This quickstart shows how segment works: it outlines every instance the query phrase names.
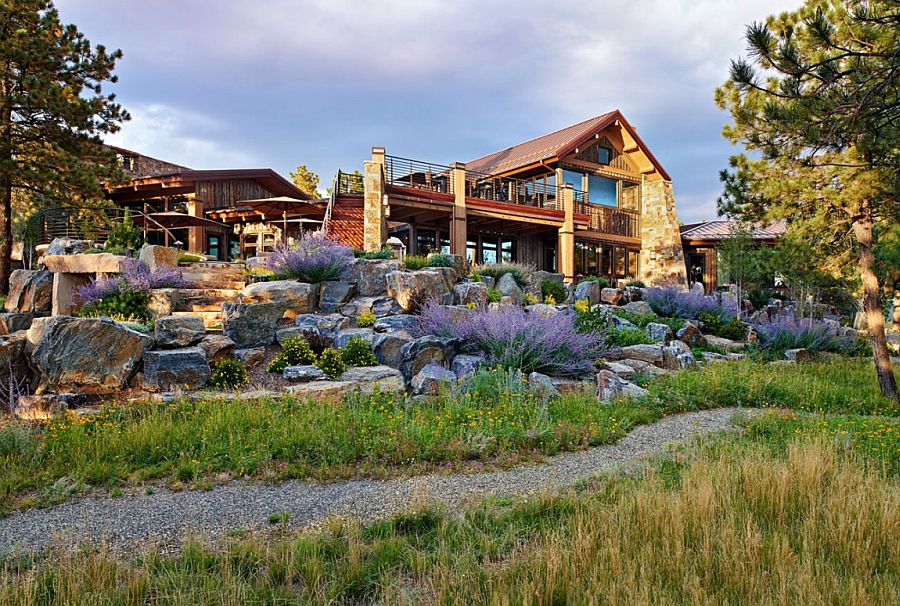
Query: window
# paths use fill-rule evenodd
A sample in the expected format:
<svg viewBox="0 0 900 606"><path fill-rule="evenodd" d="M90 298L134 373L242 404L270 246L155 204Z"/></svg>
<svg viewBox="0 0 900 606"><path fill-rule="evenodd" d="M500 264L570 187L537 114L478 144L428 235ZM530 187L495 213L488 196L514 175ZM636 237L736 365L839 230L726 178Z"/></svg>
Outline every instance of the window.
<svg viewBox="0 0 900 606"><path fill-rule="evenodd" d="M609 165L612 157L612 153L610 149L602 146L597 146L597 163L605 165Z"/></svg>
<svg viewBox="0 0 900 606"><path fill-rule="evenodd" d="M221 236L217 235L208 235L207 240L207 246L206 253L216 259L220 259Z"/></svg>
<svg viewBox="0 0 900 606"><path fill-rule="evenodd" d="M625 277L625 249L616 246L615 251L615 277Z"/></svg>
<svg viewBox="0 0 900 606"><path fill-rule="evenodd" d="M631 279L636 279L639 275L639 252L634 250L627 250L627 277Z"/></svg>
<svg viewBox="0 0 900 606"><path fill-rule="evenodd" d="M419 255L426 255L432 252L435 247L435 232L432 230L417 230L416 235L416 248L415 253Z"/></svg>
<svg viewBox="0 0 900 606"><path fill-rule="evenodd" d="M599 246L591 244L586 246L587 261L586 263L588 275L598 275L599 267L598 268Z"/></svg>
<svg viewBox="0 0 900 606"><path fill-rule="evenodd" d="M580 172L564 169L563 172L563 183L571 183L575 190L584 191L583 178L583 174Z"/></svg>
<svg viewBox="0 0 900 606"><path fill-rule="evenodd" d="M501 262L514 262L516 259L516 240L510 239L503 239L501 242Z"/></svg>
<svg viewBox="0 0 900 606"><path fill-rule="evenodd" d="M440 254L450 254L450 241L448 232L441 231L439 234L440 236Z"/></svg>
<svg viewBox="0 0 900 606"><path fill-rule="evenodd" d="M240 258L241 254L240 239L234 235L229 238L229 256L232 261Z"/></svg>
<svg viewBox="0 0 900 606"><path fill-rule="evenodd" d="M589 201L594 204L599 204L613 207L617 206L617 181L596 175L589 175L588 180L588 189Z"/></svg>
<svg viewBox="0 0 900 606"><path fill-rule="evenodd" d="M632 210L640 210L640 184L623 181L621 182L622 190L620 205L621 208Z"/></svg>
<svg viewBox="0 0 900 606"><path fill-rule="evenodd" d="M496 240L482 240L482 263L489 264L497 263L498 259L498 244Z"/></svg>
<svg viewBox="0 0 900 606"><path fill-rule="evenodd" d="M476 263L477 253L477 241L467 241L467 248L466 253L468 264L472 265Z"/></svg>

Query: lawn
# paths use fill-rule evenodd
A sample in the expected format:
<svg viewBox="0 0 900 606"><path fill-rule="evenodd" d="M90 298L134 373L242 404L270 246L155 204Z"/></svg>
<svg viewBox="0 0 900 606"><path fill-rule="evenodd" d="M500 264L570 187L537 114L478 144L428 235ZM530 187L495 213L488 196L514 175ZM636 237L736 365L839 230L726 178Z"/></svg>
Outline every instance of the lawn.
<svg viewBox="0 0 900 606"><path fill-rule="evenodd" d="M667 413L725 406L768 406L806 411L897 415L897 406L879 396L869 365L858 360L775 367L748 361L713 365L703 371L692 371L652 380L648 387L655 397L644 401L599 405L591 394L574 394L544 402L519 381L504 373L481 373L465 394L440 396L427 403L406 407L401 399L391 395L354 396L342 402L287 398L246 401L227 399L110 405L93 415L60 418L39 429L16 424L0 429L0 511L58 502L91 486L110 490L137 489L147 483L164 483L175 489L211 487L212 482L245 476L266 479L307 478L323 480L443 471L486 464L504 466L545 455L617 441L638 424L651 423Z"/></svg>

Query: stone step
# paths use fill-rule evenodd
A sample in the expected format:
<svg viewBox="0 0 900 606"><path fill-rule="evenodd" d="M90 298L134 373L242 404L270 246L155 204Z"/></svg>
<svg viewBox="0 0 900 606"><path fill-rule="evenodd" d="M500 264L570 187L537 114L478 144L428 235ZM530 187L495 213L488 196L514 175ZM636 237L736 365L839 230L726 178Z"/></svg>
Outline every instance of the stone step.
<svg viewBox="0 0 900 606"><path fill-rule="evenodd" d="M240 273L245 269L245 263L235 263L216 261L207 261L205 262L179 263L179 267L186 268L197 268L202 270L209 269L224 271L234 271Z"/></svg>
<svg viewBox="0 0 900 606"><path fill-rule="evenodd" d="M211 327L222 325L223 317L221 309L218 311L176 311L172 312L172 316L196 316L202 318L207 329Z"/></svg>

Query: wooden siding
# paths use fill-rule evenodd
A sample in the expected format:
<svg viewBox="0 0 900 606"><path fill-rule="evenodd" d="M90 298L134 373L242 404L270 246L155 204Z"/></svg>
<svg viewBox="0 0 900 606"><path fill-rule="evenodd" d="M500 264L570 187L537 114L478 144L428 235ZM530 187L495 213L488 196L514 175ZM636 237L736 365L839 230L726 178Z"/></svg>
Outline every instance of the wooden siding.
<svg viewBox="0 0 900 606"><path fill-rule="evenodd" d="M611 154L610 163L607 165L599 165L626 172L638 174L640 173L628 157L605 136L604 136L586 148L578 152L574 157L581 161L597 165L597 147L604 147L610 150Z"/></svg>
<svg viewBox="0 0 900 606"><path fill-rule="evenodd" d="M231 180L198 181L195 186L196 198L204 203L204 210L232 207L241 200L257 199L275 197L277 194L253 180L245 179Z"/></svg>

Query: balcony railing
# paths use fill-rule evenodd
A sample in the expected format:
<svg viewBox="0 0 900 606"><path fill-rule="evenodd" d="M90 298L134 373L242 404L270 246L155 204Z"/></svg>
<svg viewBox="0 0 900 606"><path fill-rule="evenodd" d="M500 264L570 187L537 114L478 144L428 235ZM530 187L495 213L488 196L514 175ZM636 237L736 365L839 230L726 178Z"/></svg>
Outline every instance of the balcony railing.
<svg viewBox="0 0 900 606"><path fill-rule="evenodd" d="M38 227L32 245L48 244L56 238L64 238L93 241L96 245L106 242L113 225L123 221L125 214L125 209L117 207L53 207L40 210L38 214ZM162 231L169 234L173 241L178 241L174 234L152 217L136 210L131 210L130 214L135 224L153 231Z"/></svg>
<svg viewBox="0 0 900 606"><path fill-rule="evenodd" d="M561 199L557 187L540 181L522 180L510 177L500 177L472 171L466 171L466 196L478 199L557 210L563 210Z"/></svg>
<svg viewBox="0 0 900 606"><path fill-rule="evenodd" d="M385 156L385 180L386 184L442 193L454 193L453 183L450 177L450 167L443 165L435 164L393 156Z"/></svg>
<svg viewBox="0 0 900 606"><path fill-rule="evenodd" d="M590 203L586 200L580 203L576 203L576 212L590 216L589 230L597 232L634 238L640 238L640 212Z"/></svg>
<svg viewBox="0 0 900 606"><path fill-rule="evenodd" d="M364 195L364 182L363 175L356 173L346 173L338 170L336 181L336 190L338 194L355 195Z"/></svg>

